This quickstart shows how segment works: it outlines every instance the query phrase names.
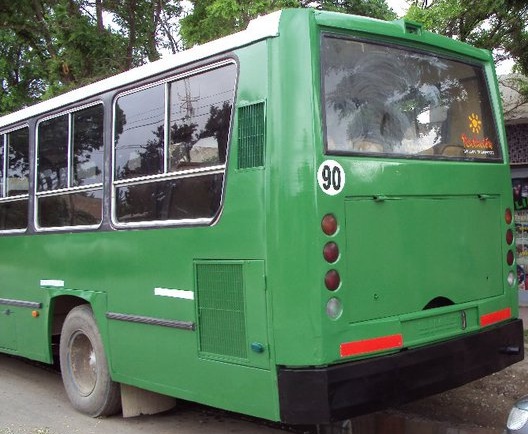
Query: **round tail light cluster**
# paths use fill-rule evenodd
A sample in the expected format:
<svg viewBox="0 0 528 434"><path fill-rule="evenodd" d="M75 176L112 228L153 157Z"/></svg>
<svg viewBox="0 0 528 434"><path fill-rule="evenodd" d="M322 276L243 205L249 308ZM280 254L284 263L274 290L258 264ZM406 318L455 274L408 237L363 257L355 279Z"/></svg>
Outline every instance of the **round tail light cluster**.
<svg viewBox="0 0 528 434"><path fill-rule="evenodd" d="M323 251L323 255L326 261L330 263L332 263L336 262L339 256L339 249L336 243L334 242L328 242L324 247Z"/></svg>
<svg viewBox="0 0 528 434"><path fill-rule="evenodd" d="M338 227L337 221L334 215L332 214L328 214L323 217L321 224L321 227L324 233L329 236L333 236L337 231Z"/></svg>
<svg viewBox="0 0 528 434"><path fill-rule="evenodd" d="M321 228L324 234L328 236L332 236L336 234L338 229L338 223L336 217L332 214L326 214L321 221ZM326 243L323 249L323 257L329 264L333 264L338 260L340 252L337 243L332 241ZM338 270L332 269L326 273L324 280L326 288L331 291L334 291L338 289L341 283L341 279Z"/></svg>
<svg viewBox="0 0 528 434"><path fill-rule="evenodd" d="M505 220L507 225L510 225L512 223L513 219L513 215L511 209L507 208L505 212Z"/></svg>
<svg viewBox="0 0 528 434"><path fill-rule="evenodd" d="M340 276L338 272L336 270L332 269L327 272L325 276L325 284L326 288L332 291L333 291L337 290L340 284Z"/></svg>

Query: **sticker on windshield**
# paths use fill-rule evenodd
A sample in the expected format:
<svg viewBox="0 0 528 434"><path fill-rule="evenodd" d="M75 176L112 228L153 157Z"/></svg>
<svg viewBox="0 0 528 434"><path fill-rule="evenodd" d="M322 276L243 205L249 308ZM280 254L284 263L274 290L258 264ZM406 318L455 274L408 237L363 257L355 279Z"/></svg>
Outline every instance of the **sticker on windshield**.
<svg viewBox="0 0 528 434"><path fill-rule="evenodd" d="M468 116L469 124L469 128L473 134L470 138L464 133L462 133L461 138L464 148L464 154L471 156L488 156L493 157L495 153L494 149L495 147L492 141L488 137L480 138L481 133L483 125L482 121L478 115L474 113Z"/></svg>
<svg viewBox="0 0 528 434"><path fill-rule="evenodd" d="M333 160L325 160L319 167L317 174L318 183L323 192L333 196L339 194L343 190L345 183L345 172L342 166L337 162Z"/></svg>

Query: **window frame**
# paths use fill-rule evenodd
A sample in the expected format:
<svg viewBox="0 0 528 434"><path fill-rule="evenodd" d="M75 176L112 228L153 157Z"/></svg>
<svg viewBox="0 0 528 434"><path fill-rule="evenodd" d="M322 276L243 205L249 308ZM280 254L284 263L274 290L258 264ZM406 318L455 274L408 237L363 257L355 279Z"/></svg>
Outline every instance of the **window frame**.
<svg viewBox="0 0 528 434"><path fill-rule="evenodd" d="M104 155L106 154L105 131L104 129L106 113L104 101L98 100L78 106L38 119L35 125L35 147L34 170L34 201L33 224L37 232L76 231L80 231L99 228L103 225L104 219L104 207L105 189L104 185L105 173ZM101 106L103 111L103 121L102 148L103 158L101 182L86 185L76 186L72 186L74 178L73 143L73 114L95 106ZM39 165L39 149L40 145L39 136L39 128L41 123L50 120L61 117L67 115L68 123L67 182L68 186L64 188L60 188L52 190L38 191ZM42 227L39 223L39 199L49 197L62 196L67 194L71 194L94 191L102 191L101 210L100 220L97 224L89 225L73 225Z"/></svg>
<svg viewBox="0 0 528 434"><path fill-rule="evenodd" d="M230 150L238 86L239 70L238 62L232 56L211 63L168 76L162 79L117 93L113 98L112 109L112 119L111 180L110 184L111 194L111 223L113 227L121 229L155 227L184 226L207 226L213 224L222 211L227 169L227 163ZM226 147L226 158L224 163L200 168L194 168L176 171L169 171L170 115L170 84L177 81L224 67L232 64L235 68L234 79L232 85L232 106L229 124L228 139ZM124 179L116 179L116 108L119 98L145 90L160 85L164 85L164 100L163 105L164 120L163 173L140 176ZM223 178L218 209L213 217L181 219L153 220L148 220L136 222L119 222L117 215L117 188L153 183L164 181L176 180L217 174L222 174Z"/></svg>
<svg viewBox="0 0 528 434"><path fill-rule="evenodd" d="M318 56L319 62L319 94L321 111L322 137L323 150L325 155L338 156L396 160L403 160L445 162L468 163L489 164L505 164L506 160L497 117L494 108L493 96L490 90L490 84L488 75L486 71L484 62L439 49L426 50L415 44L408 45L386 38L370 38L364 35L351 34L322 29L319 34ZM328 146L327 117L325 99L325 85L324 72L327 68L327 64L323 60L323 44L325 38L346 40L397 49L412 53L435 56L448 61L461 63L479 69L484 79L485 95L490 106L490 112L493 122L493 129L497 138L498 157L492 158L450 157L414 154L366 152L358 151L348 151L330 150Z"/></svg>
<svg viewBox="0 0 528 434"><path fill-rule="evenodd" d="M31 177L32 164L30 155L31 151L30 128L28 123L24 123L0 132L1 143L0 145L3 150L3 157L0 163L2 166L2 187L0 193L0 205L13 202L27 200L28 204L26 208L27 220L26 228L16 229L0 229L0 234L17 234L24 233L28 231L30 221L29 214L30 185L29 185ZM23 129L27 127L28 133L28 163L29 167L28 178L28 193L11 196L7 196L7 185L9 160L9 156L7 140L7 135Z"/></svg>

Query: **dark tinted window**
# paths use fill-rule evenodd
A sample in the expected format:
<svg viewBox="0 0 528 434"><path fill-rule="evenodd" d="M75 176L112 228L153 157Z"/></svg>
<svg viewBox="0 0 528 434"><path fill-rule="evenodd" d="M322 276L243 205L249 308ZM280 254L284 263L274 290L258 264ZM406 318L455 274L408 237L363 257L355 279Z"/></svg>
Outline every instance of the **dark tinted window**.
<svg viewBox="0 0 528 434"><path fill-rule="evenodd" d="M71 226L87 226L100 224L102 212L102 189L89 191L72 193L58 195L41 197L38 201L38 205L39 225L44 228L52 227Z"/></svg>
<svg viewBox="0 0 528 434"><path fill-rule="evenodd" d="M180 220L212 219L216 214L220 206L231 118L234 99L236 67L233 63L179 79L117 98L115 109L115 218L120 223L130 223ZM163 179L154 178L129 179L163 174ZM168 129L169 144L165 143L165 128Z"/></svg>
<svg viewBox="0 0 528 434"><path fill-rule="evenodd" d="M14 196L28 193L29 175L29 132L27 127L7 134L8 163L7 172L7 183L6 196Z"/></svg>
<svg viewBox="0 0 528 434"><path fill-rule="evenodd" d="M210 175L161 181L121 187L117 188L117 205L116 214L120 222L127 223L145 221L176 220L207 218L212 218L216 213L220 204L223 174Z"/></svg>
<svg viewBox="0 0 528 434"><path fill-rule="evenodd" d="M28 222L28 199L17 199L4 202L0 202L0 230L15 230L26 229Z"/></svg>
<svg viewBox="0 0 528 434"><path fill-rule="evenodd" d="M69 131L68 122L68 115L64 115L41 122L38 127L38 191L54 190L68 187L68 135Z"/></svg>
<svg viewBox="0 0 528 434"><path fill-rule="evenodd" d="M458 61L396 47L370 43L363 41L326 36L322 43L323 94L327 151L331 153L387 154L391 155L474 160L501 160L501 153L486 82L482 67Z"/></svg>
<svg viewBox="0 0 528 434"><path fill-rule="evenodd" d="M4 187L4 161L5 135L0 135L0 198L5 196Z"/></svg>
<svg viewBox="0 0 528 434"><path fill-rule="evenodd" d="M38 181L37 204L37 217L39 228L51 228L81 226L93 226L99 224L102 218L102 192L104 149L103 132L104 106L98 104L41 122L38 127L38 160L37 175ZM62 189L72 189L69 191L55 191Z"/></svg>
<svg viewBox="0 0 528 434"><path fill-rule="evenodd" d="M102 183L103 163L103 121L104 109L100 104L72 114L73 144L73 163L74 185L78 186Z"/></svg>
<svg viewBox="0 0 528 434"><path fill-rule="evenodd" d="M163 172L164 126L165 101L164 96L164 85L159 85L154 87L146 89L118 98L115 110L115 167L116 179L123 179L158 174Z"/></svg>
<svg viewBox="0 0 528 434"><path fill-rule="evenodd" d="M170 86L170 122L169 171L184 170L191 168L212 166L225 163L233 98L235 65L230 65L223 68L210 71L173 82Z"/></svg>
<svg viewBox="0 0 528 434"><path fill-rule="evenodd" d="M0 230L17 230L26 229L28 222L28 205L29 171L29 132L28 128L23 128L4 134L0 135L0 199L4 199L0 202Z"/></svg>

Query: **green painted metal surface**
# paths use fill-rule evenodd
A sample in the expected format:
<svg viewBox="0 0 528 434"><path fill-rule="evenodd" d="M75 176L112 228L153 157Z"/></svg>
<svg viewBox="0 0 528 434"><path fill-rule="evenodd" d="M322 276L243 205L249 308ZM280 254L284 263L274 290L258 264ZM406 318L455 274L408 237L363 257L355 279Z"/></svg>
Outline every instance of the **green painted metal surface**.
<svg viewBox="0 0 528 434"><path fill-rule="evenodd" d="M338 352L342 343L402 333L405 346L420 346L479 330L479 317L509 306L516 317L516 290L507 284L506 241L505 209L512 206L508 162L498 163L418 160L380 157L324 155L320 73L320 37L322 30L444 53L484 65L488 82L495 83L490 54L426 32L408 33L403 22L389 23L310 10L289 10L282 13L279 36L236 50L239 73L222 209L218 219L209 227L177 227L88 231L26 235L0 235L0 298L40 303L38 310L14 305L7 316L0 313L0 344L2 351L50 362L54 307L65 296L92 303L115 380L173 396L275 420L279 419L276 366L322 366L345 361ZM317 169L329 158L340 164L347 177L341 193L330 197L317 184ZM194 324L192 331L146 323L107 319L108 313ZM507 155L498 91L495 84L489 89L503 155ZM259 109L252 121L259 137L238 140L247 123L245 106ZM324 276L330 267L339 271L343 282L335 293L324 287ZM321 231L321 220L326 213L335 214L340 229L329 237ZM326 316L326 304L332 296L340 299L344 311L335 321ZM323 257L323 246L333 240L341 251L336 263L330 265ZM442 296L455 304L432 310L423 310L429 302ZM463 328L458 319L464 310L467 322ZM251 146L257 147L257 156L247 156ZM186 297L158 295L183 293ZM58 281L51 285L41 285L45 281ZM227 307L225 297L234 297Z"/></svg>

